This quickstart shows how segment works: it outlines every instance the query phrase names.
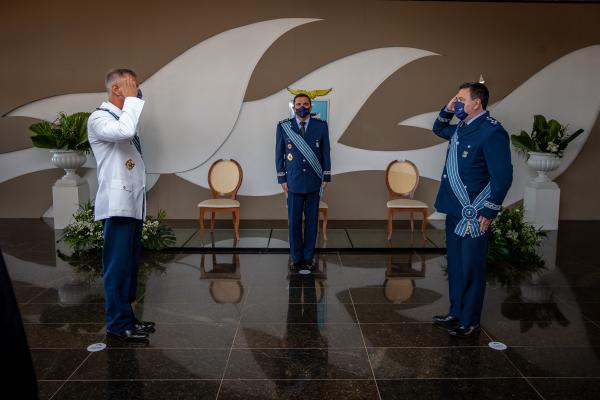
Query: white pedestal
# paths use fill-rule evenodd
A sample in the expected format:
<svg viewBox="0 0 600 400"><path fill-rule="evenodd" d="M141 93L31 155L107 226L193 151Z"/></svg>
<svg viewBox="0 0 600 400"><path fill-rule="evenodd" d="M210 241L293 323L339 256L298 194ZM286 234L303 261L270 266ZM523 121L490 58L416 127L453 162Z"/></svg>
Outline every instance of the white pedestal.
<svg viewBox="0 0 600 400"><path fill-rule="evenodd" d="M90 199L90 193L87 181L77 176L78 179L58 179L52 187L53 199L54 229L64 229L67 225L73 221L73 214L86 202Z"/></svg>
<svg viewBox="0 0 600 400"><path fill-rule="evenodd" d="M556 183L552 182L540 182L532 181L526 185L524 196L524 216L525 220L533 225L537 228L541 228L545 230L558 230L560 195L560 189Z"/></svg>

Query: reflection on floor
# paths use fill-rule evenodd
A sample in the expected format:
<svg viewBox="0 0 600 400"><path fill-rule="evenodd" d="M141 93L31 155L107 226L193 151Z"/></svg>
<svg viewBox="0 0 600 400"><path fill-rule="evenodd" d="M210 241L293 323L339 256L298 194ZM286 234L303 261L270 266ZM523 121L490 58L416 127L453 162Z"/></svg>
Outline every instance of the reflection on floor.
<svg viewBox="0 0 600 400"><path fill-rule="evenodd" d="M448 302L444 254L422 250L393 253L335 251L318 255L318 271L306 276L288 272L288 254L227 254L182 252L146 254L140 271L138 298L135 307L138 317L155 321L158 325L147 346L141 347L108 342L108 349L94 354L86 351L88 344L105 341L103 322L103 292L97 259L71 265L56 256L54 232L40 223L32 231L30 222L0 220L0 243L20 303L43 399L339 399L600 399L600 265L594 247L600 223L564 223L543 247L548 268L525 276L517 271L490 271L481 336L460 342L430 324L431 315L447 312ZM492 339L509 345L507 351L496 351L487 346Z"/></svg>
<svg viewBox="0 0 600 400"><path fill-rule="evenodd" d="M424 241L419 231L412 232L408 229L396 229L391 241L387 240L385 228L372 229L328 229L326 241L320 234L317 241L317 249L322 250L378 249L387 250L392 249L406 249L445 250L445 234L444 230L429 229ZM288 229L241 229L239 233L240 237L239 241L234 241L234 233L232 229L216 229L212 232L206 232L204 240L201 240L198 229L182 228L174 228L177 240L172 250L192 251L218 249L239 249L276 252L289 249Z"/></svg>

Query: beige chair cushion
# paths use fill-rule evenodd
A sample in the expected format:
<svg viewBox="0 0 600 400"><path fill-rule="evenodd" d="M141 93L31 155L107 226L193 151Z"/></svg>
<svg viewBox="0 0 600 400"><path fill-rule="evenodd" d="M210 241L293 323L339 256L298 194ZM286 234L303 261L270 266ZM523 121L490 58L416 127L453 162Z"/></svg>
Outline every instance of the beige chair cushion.
<svg viewBox="0 0 600 400"><path fill-rule="evenodd" d="M390 208L428 208L427 204L421 201L412 199L395 199L387 202L387 207Z"/></svg>
<svg viewBox="0 0 600 400"><path fill-rule="evenodd" d="M211 282L209 289L210 289L210 293L215 302L223 304L235 304L240 303L243 295L243 289L239 280L216 280Z"/></svg>
<svg viewBox="0 0 600 400"><path fill-rule="evenodd" d="M202 201L198 205L199 208L231 208L235 207L240 208L240 202L236 200L224 198L220 198L218 199L210 199Z"/></svg>
<svg viewBox="0 0 600 400"><path fill-rule="evenodd" d="M238 184L241 177L240 172L237 165L232 160L221 160L214 164L211 171L210 182L214 190L219 193L230 193L234 191Z"/></svg>
<svg viewBox="0 0 600 400"><path fill-rule="evenodd" d="M386 279L384 286L384 295L387 300L393 303L401 303L409 300L413 296L415 288L415 284L413 280L404 278L400 278L398 279Z"/></svg>
<svg viewBox="0 0 600 400"><path fill-rule="evenodd" d="M404 161L399 161L392 164L389 169L387 178L390 189L397 194L406 194L412 192L417 184L418 178L418 174L415 168L411 163Z"/></svg>

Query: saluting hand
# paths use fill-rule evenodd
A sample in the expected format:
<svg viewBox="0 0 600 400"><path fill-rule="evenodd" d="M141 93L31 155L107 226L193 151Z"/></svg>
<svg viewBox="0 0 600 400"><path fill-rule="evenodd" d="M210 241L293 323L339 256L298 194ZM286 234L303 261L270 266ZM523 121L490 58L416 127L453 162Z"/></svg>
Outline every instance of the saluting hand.
<svg viewBox="0 0 600 400"><path fill-rule="evenodd" d="M121 92L124 97L136 97L138 92L137 84L135 80L128 76L126 76L121 80L120 85Z"/></svg>
<svg viewBox="0 0 600 400"><path fill-rule="evenodd" d="M446 107L448 111L452 112L456 111L454 109L454 104L457 100L457 96L454 96L448 103Z"/></svg>

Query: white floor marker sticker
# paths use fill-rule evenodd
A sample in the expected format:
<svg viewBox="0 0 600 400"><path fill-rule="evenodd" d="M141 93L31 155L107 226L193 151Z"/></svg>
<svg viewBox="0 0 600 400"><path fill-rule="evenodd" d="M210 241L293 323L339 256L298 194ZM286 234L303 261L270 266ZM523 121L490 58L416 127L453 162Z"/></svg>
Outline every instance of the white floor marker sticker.
<svg viewBox="0 0 600 400"><path fill-rule="evenodd" d="M87 349L90 352L98 352L103 350L107 347L105 343L95 343L88 346Z"/></svg>
<svg viewBox="0 0 600 400"><path fill-rule="evenodd" d="M494 342L489 342L488 346L493 349L496 350L502 351L507 349L507 345L501 342L497 342L493 341Z"/></svg>

